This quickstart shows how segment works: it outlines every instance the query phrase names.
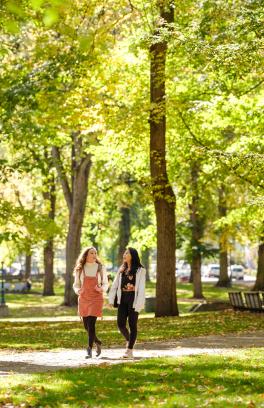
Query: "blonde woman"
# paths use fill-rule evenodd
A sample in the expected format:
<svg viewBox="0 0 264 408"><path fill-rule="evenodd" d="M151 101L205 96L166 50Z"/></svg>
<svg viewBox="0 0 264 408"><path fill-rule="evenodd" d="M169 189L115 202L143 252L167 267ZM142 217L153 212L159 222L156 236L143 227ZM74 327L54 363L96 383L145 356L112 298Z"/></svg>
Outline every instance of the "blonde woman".
<svg viewBox="0 0 264 408"><path fill-rule="evenodd" d="M108 286L108 282L106 270L98 258L96 248L92 247L89 247L84 249L78 258L74 270L74 276L75 276L73 288L78 297L78 312L83 321L84 327L88 334L88 345L86 358L92 358L92 349L95 342L96 347L96 356L98 357L101 353L101 342L97 336L95 327L97 318L102 316L103 302L103 292L107 290Z"/></svg>

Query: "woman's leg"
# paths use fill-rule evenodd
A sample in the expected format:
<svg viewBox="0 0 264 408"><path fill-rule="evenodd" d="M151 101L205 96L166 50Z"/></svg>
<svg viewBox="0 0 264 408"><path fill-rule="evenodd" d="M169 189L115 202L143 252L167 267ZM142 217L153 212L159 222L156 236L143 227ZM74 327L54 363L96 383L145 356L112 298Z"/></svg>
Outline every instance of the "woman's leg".
<svg viewBox="0 0 264 408"><path fill-rule="evenodd" d="M88 335L88 345L91 349L93 346L93 344L95 340L95 325L97 318L98 317L93 316L89 316L85 319L87 319Z"/></svg>
<svg viewBox="0 0 264 408"><path fill-rule="evenodd" d="M133 349L134 345L136 341L137 335L137 328L138 316L138 312L134 312L136 311L131 307L128 312L128 321L130 330L130 334L129 339L128 349Z"/></svg>
<svg viewBox="0 0 264 408"><path fill-rule="evenodd" d="M96 334L95 335L95 340L94 338L95 343L100 344L102 343L100 339L98 338Z"/></svg>
<svg viewBox="0 0 264 408"><path fill-rule="evenodd" d="M88 334L88 322L87 321L88 317L86 316L87 317L82 317L83 324L85 329L87 332Z"/></svg>
<svg viewBox="0 0 264 408"><path fill-rule="evenodd" d="M86 316L84 317L82 317L82 319L84 327L87 332L87 344L89 344L89 337L88 322L88 317Z"/></svg>
<svg viewBox="0 0 264 408"><path fill-rule="evenodd" d="M122 303L118 306L117 323L119 330L121 333L125 338L128 343L129 340L129 332L126 326L127 319L128 315L128 311L127 304L125 304L121 302Z"/></svg>

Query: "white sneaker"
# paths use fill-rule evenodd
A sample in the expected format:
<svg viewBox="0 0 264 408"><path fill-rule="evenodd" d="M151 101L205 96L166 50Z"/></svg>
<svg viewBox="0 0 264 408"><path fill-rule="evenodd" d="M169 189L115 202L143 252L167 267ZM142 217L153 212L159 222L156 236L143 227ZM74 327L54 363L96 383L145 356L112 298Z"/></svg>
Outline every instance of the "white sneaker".
<svg viewBox="0 0 264 408"><path fill-rule="evenodd" d="M133 359L133 350L131 349L126 349L126 350L123 356L121 357L124 359Z"/></svg>

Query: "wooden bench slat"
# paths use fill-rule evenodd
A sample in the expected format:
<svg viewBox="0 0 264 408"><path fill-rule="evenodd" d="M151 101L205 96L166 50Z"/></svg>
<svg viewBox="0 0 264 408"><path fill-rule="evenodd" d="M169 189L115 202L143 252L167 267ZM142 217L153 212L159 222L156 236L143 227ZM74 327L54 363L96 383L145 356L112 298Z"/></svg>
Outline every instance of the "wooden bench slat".
<svg viewBox="0 0 264 408"><path fill-rule="evenodd" d="M232 306L235 310L244 310L245 308L245 306L241 292L228 292L230 302Z"/></svg>
<svg viewBox="0 0 264 408"><path fill-rule="evenodd" d="M249 310L254 311L264 312L263 303L261 299L260 294L258 291L246 291L248 292L244 292L244 296L247 307Z"/></svg>

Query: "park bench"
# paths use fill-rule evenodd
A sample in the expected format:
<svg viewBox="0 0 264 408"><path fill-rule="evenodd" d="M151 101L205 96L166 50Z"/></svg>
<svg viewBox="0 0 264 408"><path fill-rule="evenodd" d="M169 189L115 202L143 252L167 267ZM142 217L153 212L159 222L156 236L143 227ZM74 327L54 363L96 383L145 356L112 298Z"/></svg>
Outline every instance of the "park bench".
<svg viewBox="0 0 264 408"><path fill-rule="evenodd" d="M16 282L14 285L13 291L16 292L22 292L24 288L24 283L20 282Z"/></svg>
<svg viewBox="0 0 264 408"><path fill-rule="evenodd" d="M230 303L232 306L234 310L246 310L246 307L243 299L242 294L241 292L228 292Z"/></svg>
<svg viewBox="0 0 264 408"><path fill-rule="evenodd" d="M7 282L4 283L4 288L5 292L7 292L11 290L11 284Z"/></svg>
<svg viewBox="0 0 264 408"><path fill-rule="evenodd" d="M29 291L25 282L18 282L14 284L13 292L26 293Z"/></svg>
<svg viewBox="0 0 264 408"><path fill-rule="evenodd" d="M244 292L244 294L246 305L248 310L256 312L264 312L263 300L261 299L260 292L256 291L250 291L248 292Z"/></svg>

